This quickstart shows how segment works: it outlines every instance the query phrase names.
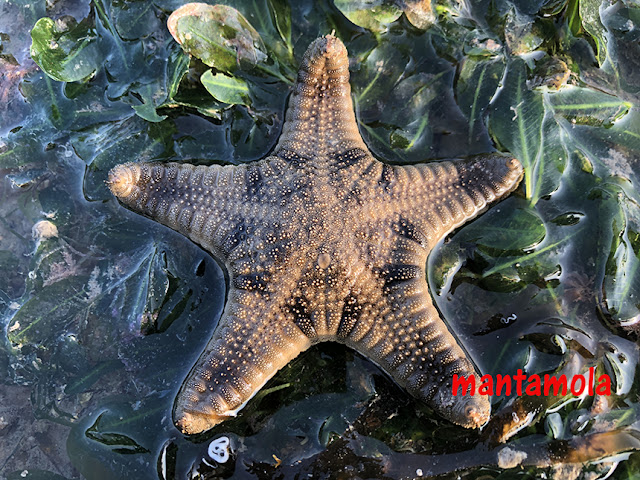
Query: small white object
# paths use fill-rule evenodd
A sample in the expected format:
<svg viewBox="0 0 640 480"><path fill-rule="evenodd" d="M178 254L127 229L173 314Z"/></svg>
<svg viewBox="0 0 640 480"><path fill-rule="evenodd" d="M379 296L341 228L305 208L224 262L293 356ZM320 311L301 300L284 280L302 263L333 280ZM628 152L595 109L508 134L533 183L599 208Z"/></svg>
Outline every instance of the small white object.
<svg viewBox="0 0 640 480"><path fill-rule="evenodd" d="M506 447L498 452L498 465L500 468L507 469L514 468L521 465L523 461L527 459L527 453L523 451L513 449Z"/></svg>
<svg viewBox="0 0 640 480"><path fill-rule="evenodd" d="M50 239L48 238L58 237L58 231L56 225L51 222L47 220L40 220L33 225L32 230L32 237L39 243L43 240Z"/></svg>
<svg viewBox="0 0 640 480"><path fill-rule="evenodd" d="M219 463L226 463L229 459L229 448L230 442L229 438L225 436L221 436L210 443L208 449L208 455L215 461Z"/></svg>
<svg viewBox="0 0 640 480"><path fill-rule="evenodd" d="M505 318L506 317L502 317L501 319L501 323L506 324L504 325L509 324L516 320L517 320L517 316L515 313L511 315Z"/></svg>

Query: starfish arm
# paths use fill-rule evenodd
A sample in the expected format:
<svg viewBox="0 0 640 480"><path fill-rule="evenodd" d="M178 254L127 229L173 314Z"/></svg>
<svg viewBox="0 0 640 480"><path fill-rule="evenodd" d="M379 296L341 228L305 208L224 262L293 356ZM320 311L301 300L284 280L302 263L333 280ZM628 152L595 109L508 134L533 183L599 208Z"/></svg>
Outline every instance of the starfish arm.
<svg viewBox="0 0 640 480"><path fill-rule="evenodd" d="M314 160L316 168L338 155L352 150L367 151L358 129L352 104L349 77L349 62L346 48L342 42L331 34L319 38L310 45L301 62L297 80L290 98L282 133L274 153L286 159L299 161Z"/></svg>
<svg viewBox="0 0 640 480"><path fill-rule="evenodd" d="M207 430L237 414L274 374L311 345L310 339L293 323L283 321L283 315L278 307L267 300L258 292L231 288L224 312L214 334L184 382L176 399L173 415L175 424L186 434L196 434Z"/></svg>
<svg viewBox="0 0 640 480"><path fill-rule="evenodd" d="M405 225L417 231L427 240L429 248L453 230L486 210L490 204L505 197L517 187L523 175L522 166L518 160L498 154L485 154L461 160L444 161L410 166L385 166L382 170L381 183L389 195L390 210L401 218Z"/></svg>
<svg viewBox="0 0 640 480"><path fill-rule="evenodd" d="M367 279L367 285L378 283L378 291L368 291L365 296L356 296L345 305L340 326L337 332L337 340L346 344L376 363L400 385L417 398L424 401L445 418L466 428L476 428L486 423L490 414L490 403L485 396L452 395L452 382L454 374L468 378L475 377L476 384L480 384L480 378L473 364L448 329L432 302L425 279L424 267L409 265L387 265L383 270L377 271L377 280Z"/></svg>
<svg viewBox="0 0 640 480"><path fill-rule="evenodd" d="M217 256L224 256L245 236L248 225L265 212L259 201L261 196L257 194L263 174L278 174L278 163L284 165L284 160L270 157L264 161L252 165L230 166L198 166L174 163L129 163L118 165L110 171L107 183L112 192L126 206L183 234Z"/></svg>

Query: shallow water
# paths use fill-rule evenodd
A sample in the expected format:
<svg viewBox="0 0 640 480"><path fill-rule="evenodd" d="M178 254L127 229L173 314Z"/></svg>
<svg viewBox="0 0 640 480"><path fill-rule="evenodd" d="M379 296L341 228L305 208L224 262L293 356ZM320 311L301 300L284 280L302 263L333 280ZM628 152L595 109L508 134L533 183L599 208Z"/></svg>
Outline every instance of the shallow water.
<svg viewBox="0 0 640 480"><path fill-rule="evenodd" d="M640 235L638 182L640 150L638 39L640 8L620 2L585 9L576 21L574 2L477 2L465 9L456 2L439 2L438 23L426 29L413 26L406 14L384 27L372 20L361 29L343 17L344 2L232 1L265 41L280 77L265 71L235 73L251 85L251 106L226 106L214 100L196 81L205 68L195 63L172 98L172 73L186 66L182 52L163 25L179 2L8 2L0 5L0 182L0 440L0 478L186 478L344 478L410 478L421 474L471 478L506 478L522 474L562 478L628 478L640 474L637 370L640 279ZM276 375L237 417L196 438L184 437L172 424L171 411L179 386L214 329L225 302L225 274L213 258L179 235L120 207L103 184L110 167L123 161L172 160L199 163L240 163L263 157L276 143L296 65L311 40L334 29L349 49L354 100L363 137L377 157L402 164L504 149L524 162L528 178L513 195L449 237L429 258L429 282L437 307L484 374L580 374L592 367L612 380L611 396L493 397L493 419L481 432L464 430L445 421L397 387L370 362L339 345L321 344L309 350ZM50 79L30 58L28 32L43 15L57 20L67 14L88 25L83 35L98 45L83 61L96 63L89 80L65 83ZM210 454L210 443L228 437L231 456L225 463ZM596 11L601 23L585 20Z"/></svg>

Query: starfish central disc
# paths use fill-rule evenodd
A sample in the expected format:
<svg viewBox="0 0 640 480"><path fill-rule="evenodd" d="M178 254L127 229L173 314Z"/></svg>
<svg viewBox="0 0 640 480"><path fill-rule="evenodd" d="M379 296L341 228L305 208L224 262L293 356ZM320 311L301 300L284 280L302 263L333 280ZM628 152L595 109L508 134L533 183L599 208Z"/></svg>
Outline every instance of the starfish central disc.
<svg viewBox="0 0 640 480"><path fill-rule="evenodd" d="M391 166L374 159L359 134L351 101L347 51L342 42L330 34L313 42L304 56L289 103L282 134L273 153L260 161L238 166L193 166L188 164L130 163L116 166L109 174L108 186L124 205L184 234L225 263L231 281L225 310L208 344L185 381L175 402L174 422L187 434L200 433L237 414L251 397L283 366L316 342L340 341L376 363L410 393L453 422L473 429L487 422L491 408L486 396L452 396L452 376L477 377L476 369L438 314L429 293L425 272L428 253L440 239L515 189L524 173L518 160L497 154L408 166Z"/></svg>

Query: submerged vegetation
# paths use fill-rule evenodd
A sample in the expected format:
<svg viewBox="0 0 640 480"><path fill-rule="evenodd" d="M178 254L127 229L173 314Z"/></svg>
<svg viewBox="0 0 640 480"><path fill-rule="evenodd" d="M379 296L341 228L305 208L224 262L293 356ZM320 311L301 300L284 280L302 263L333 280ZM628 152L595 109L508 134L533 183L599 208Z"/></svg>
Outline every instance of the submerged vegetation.
<svg viewBox="0 0 640 480"><path fill-rule="evenodd" d="M637 373L640 320L640 6L632 0L532 0L350 1L228 0L221 5L183 7L166 28L167 20L184 2L6 0L0 8L0 270L0 443L0 476L10 478L164 478L285 478L309 475L319 478L395 478L448 474L466 478L508 478L526 473L554 478L625 478L640 475L640 404ZM172 160L199 163L241 163L263 157L275 144L282 124L285 104L301 56L312 40L333 30L349 48L353 97L363 137L378 158L397 164L501 150L515 155L525 166L525 179L516 194L452 235L429 259L429 281L438 307L485 375L503 375L608 376L611 394L493 397L493 418L481 432L466 431L443 420L398 389L370 363L338 345L321 345L305 353L271 380L239 416L199 438L186 440L171 423L172 400L219 318L226 295L224 273L212 258L184 239L119 207L103 184L110 168L123 161Z"/></svg>

